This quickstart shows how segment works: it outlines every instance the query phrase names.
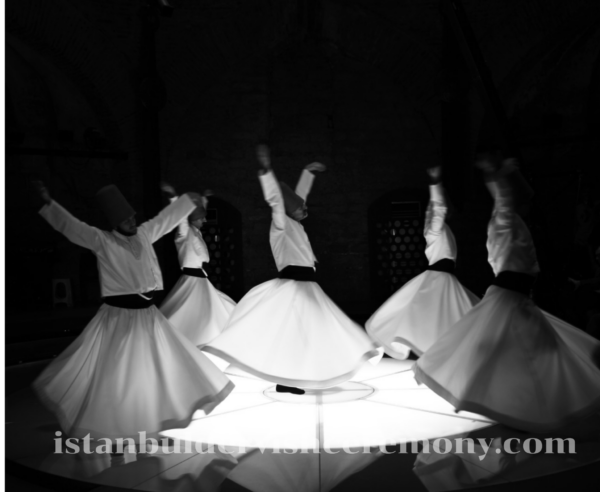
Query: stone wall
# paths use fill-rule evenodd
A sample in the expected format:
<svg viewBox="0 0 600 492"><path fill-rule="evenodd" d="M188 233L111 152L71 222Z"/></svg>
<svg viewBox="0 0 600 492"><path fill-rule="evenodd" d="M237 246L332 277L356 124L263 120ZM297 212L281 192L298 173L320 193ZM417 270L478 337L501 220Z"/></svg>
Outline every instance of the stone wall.
<svg viewBox="0 0 600 492"><path fill-rule="evenodd" d="M398 188L425 188L425 167L441 162L441 104L453 95L443 63L443 20L438 0L420 2L391 0L357 1L172 0L173 16L161 18L156 38L158 71L167 86L167 104L160 114L160 143L162 175L181 190L211 188L242 213L245 291L276 273L268 244L269 213L256 178L254 146L261 139L269 140L278 177L293 184L304 165L316 159L328 165L328 172L318 177L310 200L306 227L316 254L324 289L347 310L365 312L368 284L367 209L378 197ZM24 93L8 93L7 122L9 145L48 145L54 148L83 148L82 127L96 126L106 138L106 149L127 152L127 162L69 163L7 158L7 186L17 196L26 193L27 179L41 171L57 182L57 191L83 219L95 220L90 198L99 176L119 183L143 216L143 193L138 88L141 30L138 0L7 0L6 9L8 86L36 87L37 103L28 106ZM597 194L599 103L600 1L527 0L520 2L462 0L464 8L521 145L524 169L539 196L532 224L545 268L564 271L577 224L573 220L578 203ZM479 176L464 162L464 185L448 189L461 205L452 222L459 244L459 273L467 285L482 294L490 278L485 249L486 224L491 205ZM472 155L479 142L490 137L493 116L484 111L472 80L465 102L465 144ZM56 244L31 211L25 216L14 206L7 227L7 246L14 245L30 219L36 225L30 241Z"/></svg>

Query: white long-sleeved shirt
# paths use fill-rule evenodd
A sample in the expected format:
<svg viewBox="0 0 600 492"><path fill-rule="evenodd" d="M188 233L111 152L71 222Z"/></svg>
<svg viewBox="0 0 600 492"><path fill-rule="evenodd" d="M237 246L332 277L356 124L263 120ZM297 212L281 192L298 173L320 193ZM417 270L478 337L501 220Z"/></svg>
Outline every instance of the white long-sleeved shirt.
<svg viewBox="0 0 600 492"><path fill-rule="evenodd" d="M272 211L272 220L270 232L270 243L278 271L282 270L289 265L315 267L316 258L312 250L308 237L301 224L286 215L283 197L279 184L273 172L269 171L259 177L265 200L270 204ZM304 170L295 192L305 200L314 179L314 175L308 171Z"/></svg>
<svg viewBox="0 0 600 492"><path fill-rule="evenodd" d="M208 263L210 260L209 252L200 230L194 226L190 226L188 220L184 220L178 226L175 238L175 243L178 253L179 263L181 268L203 268L203 263Z"/></svg>
<svg viewBox="0 0 600 492"><path fill-rule="evenodd" d="M494 199L494 208L488 226L488 238L487 242L488 260L496 276L503 271L510 271L535 275L540 271L532 238L528 228L515 209L515 201L509 183L505 177L500 177L496 180L488 182L487 185ZM513 171L508 169L508 173Z"/></svg>
<svg viewBox="0 0 600 492"><path fill-rule="evenodd" d="M164 209L155 217L139 226L135 236L126 236L114 230L109 232L88 225L80 221L54 201L44 206L38 213L55 229L64 235L73 243L91 250L97 258L102 297L132 294L139 294L150 291L163 289L162 276L157 258L152 244L175 227L193 211L196 206L189 196L185 195Z"/></svg>
<svg viewBox="0 0 600 492"><path fill-rule="evenodd" d="M451 230L445 222L447 211L443 190L441 184L430 185L430 200L426 214L424 232L424 236L426 240L426 246L425 253L430 265L447 258L455 261L457 254L456 240Z"/></svg>

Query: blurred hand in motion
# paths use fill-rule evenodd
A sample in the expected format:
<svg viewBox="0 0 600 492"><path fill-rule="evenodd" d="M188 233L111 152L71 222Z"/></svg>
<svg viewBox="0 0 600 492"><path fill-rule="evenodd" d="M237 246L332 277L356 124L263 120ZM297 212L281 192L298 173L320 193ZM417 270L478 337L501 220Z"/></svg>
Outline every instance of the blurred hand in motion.
<svg viewBox="0 0 600 492"><path fill-rule="evenodd" d="M44 182L37 180L36 181L32 181L31 183L34 189L35 189L39 196L45 204L50 204L52 200L52 199L47 188L44 183Z"/></svg>
<svg viewBox="0 0 600 492"><path fill-rule="evenodd" d="M271 170L270 150L268 146L264 144L259 144L256 149L256 155L260 165L265 172Z"/></svg>
<svg viewBox="0 0 600 492"><path fill-rule="evenodd" d="M326 166L323 164L318 162L314 162L310 164L308 164L305 168L305 170L312 172L322 172L326 171Z"/></svg>
<svg viewBox="0 0 600 492"><path fill-rule="evenodd" d="M439 181L441 177L442 169L441 171L441 166L436 166L427 169L427 172L431 179L435 181Z"/></svg>
<svg viewBox="0 0 600 492"><path fill-rule="evenodd" d="M176 192L173 186L165 182L161 182L160 185L161 190L168 195L172 197L176 196Z"/></svg>

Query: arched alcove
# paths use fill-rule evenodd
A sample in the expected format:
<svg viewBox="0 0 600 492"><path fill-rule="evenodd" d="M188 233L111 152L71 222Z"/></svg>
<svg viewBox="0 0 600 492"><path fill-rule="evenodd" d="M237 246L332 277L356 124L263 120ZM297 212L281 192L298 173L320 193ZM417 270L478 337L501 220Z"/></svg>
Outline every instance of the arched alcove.
<svg viewBox="0 0 600 492"><path fill-rule="evenodd" d="M212 196L209 200L207 211L207 221L203 226L201 232L208 249L211 261L203 266L213 286L237 301L244 295L243 274L244 276L243 263L242 215L235 207L222 198ZM162 265L164 288L161 298L166 296L182 274L174 244L174 232L167 235L159 241L164 244L165 255L163 255L164 265Z"/></svg>
<svg viewBox="0 0 600 492"><path fill-rule="evenodd" d="M423 235L424 217L428 201L427 191L408 188L401 188L386 193L371 204L368 211L369 234L370 296L372 310L378 307L398 289L426 269L428 263L425 254L425 241Z"/></svg>

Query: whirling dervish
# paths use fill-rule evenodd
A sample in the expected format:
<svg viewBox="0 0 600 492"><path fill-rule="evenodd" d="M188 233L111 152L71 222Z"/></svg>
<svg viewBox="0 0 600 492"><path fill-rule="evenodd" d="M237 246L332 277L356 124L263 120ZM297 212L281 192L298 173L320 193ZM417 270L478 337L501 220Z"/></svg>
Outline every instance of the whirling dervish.
<svg viewBox="0 0 600 492"><path fill-rule="evenodd" d="M56 415L63 431L70 437L83 438L89 434L92 439L107 438L111 439L128 438L137 442L145 437L156 436L163 430L187 425L197 409L209 414L232 390L234 385L210 360L185 338L177 333L154 304L153 295L163 288L161 271L152 244L183 221L198 206L186 194L164 209L154 218L137 227L134 210L115 185L102 188L96 197L112 228L106 232L79 221L52 199L43 183L37 182L36 187L45 204L38 213L55 229L75 244L91 250L97 258L103 303L98 312L75 341L51 363L32 384L41 399Z"/></svg>
<svg viewBox="0 0 600 492"><path fill-rule="evenodd" d="M389 298L371 317L366 324L367 331L372 338L383 345L385 352L390 356L397 359L407 359L411 350L420 356L428 350L438 338L461 319L480 299L463 286L454 275L457 248L454 235L445 221L448 209L441 182L441 166L428 169L431 182L429 187L430 199L426 213L424 231L426 242L425 254L430 264L426 270L411 280Z"/></svg>
<svg viewBox="0 0 600 492"><path fill-rule="evenodd" d="M349 380L367 360L379 356L378 347L370 339L363 329L348 317L325 293L316 281L315 274L316 259L301 221L307 217L306 199L314 181L314 173L325 171L325 166L319 162L306 165L295 191L276 178L271 166L269 147L262 145L256 150L260 165L259 178L265 198L273 210L269 241L279 274L277 278L259 285L250 290L238 304L221 336L206 346L204 350L220 357L250 373L278 384L277 391L303 394L302 388L328 388Z"/></svg>
<svg viewBox="0 0 600 492"><path fill-rule="evenodd" d="M236 304L231 298L214 287L203 268L203 264L210 261L209 252L200 230L206 221L208 195L207 191L203 195L192 193L198 205L188 218L178 225L175 237L175 242L182 274L178 281L163 302L160 309L165 316L177 331L185 336L199 348L213 340L219 335L227 323ZM177 200L175 189L164 183L161 189L171 197L171 201Z"/></svg>
<svg viewBox="0 0 600 492"><path fill-rule="evenodd" d="M529 229L519 214L533 194L512 159L502 161L497 155L487 155L476 163L485 171L487 185L494 200L494 207L488 227L488 260L496 276L482 300L431 347L414 365L415 377L458 409L482 414L508 426L531 432L547 432L561 427L600 410L600 370L595 359L600 352L600 342L582 331L539 309L529 297L539 268L535 249Z"/></svg>

